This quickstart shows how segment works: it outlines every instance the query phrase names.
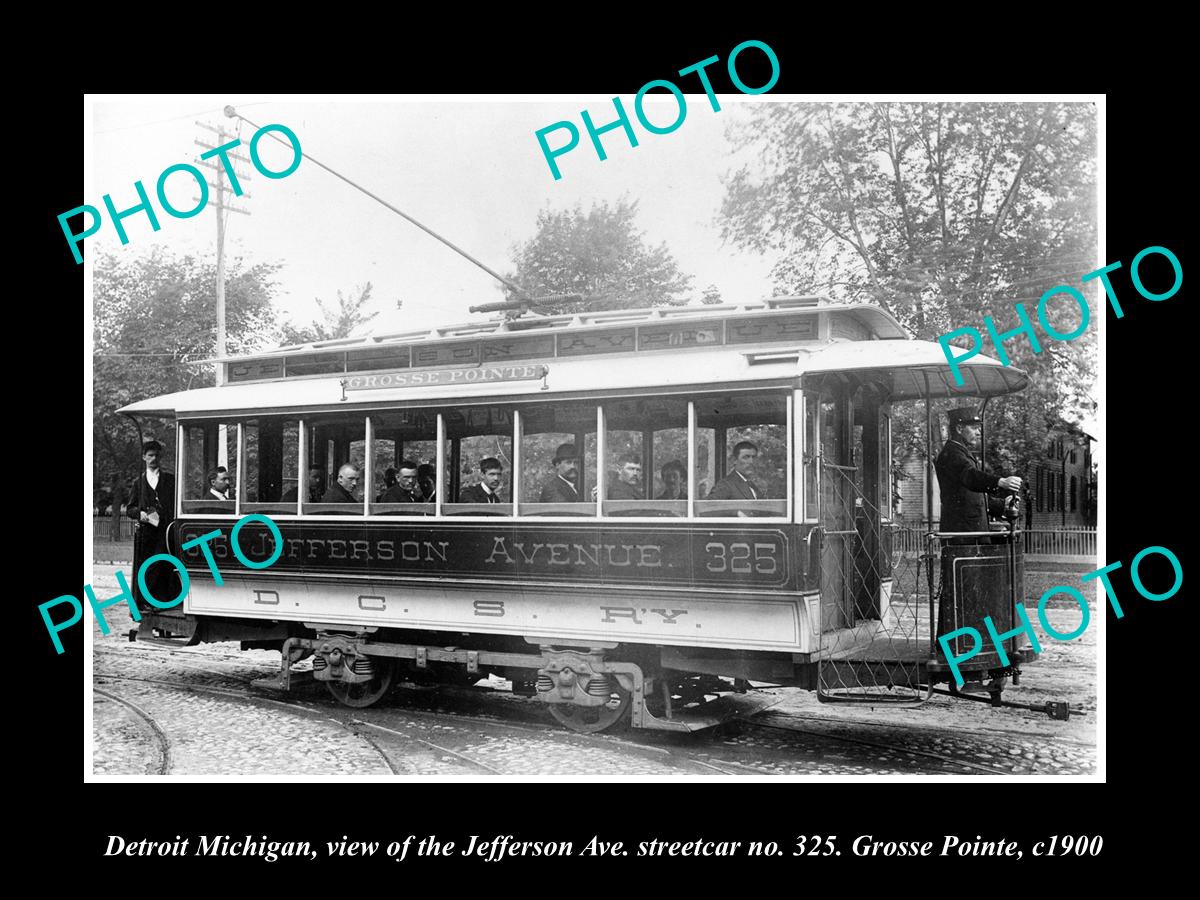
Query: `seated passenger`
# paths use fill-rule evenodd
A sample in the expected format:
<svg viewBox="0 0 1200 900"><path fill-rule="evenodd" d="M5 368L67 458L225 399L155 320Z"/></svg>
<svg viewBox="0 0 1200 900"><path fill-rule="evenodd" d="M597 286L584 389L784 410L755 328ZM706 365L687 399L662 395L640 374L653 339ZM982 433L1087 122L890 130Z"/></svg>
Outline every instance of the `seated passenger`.
<svg viewBox="0 0 1200 900"><path fill-rule="evenodd" d="M420 503L424 502L417 483L418 473L418 465L410 460L403 460L400 465L397 484L390 488L384 493L381 502L388 503Z"/></svg>
<svg viewBox="0 0 1200 900"><path fill-rule="evenodd" d="M642 470L642 464L639 458L632 454L627 454L620 457L621 467L618 471L617 478L608 484L608 500L643 500L643 493L640 482Z"/></svg>
<svg viewBox="0 0 1200 900"><path fill-rule="evenodd" d="M556 473L543 485L539 502L547 503L560 502L575 503L583 501L577 486L579 457L574 444L564 444L559 446L552 461Z"/></svg>
<svg viewBox="0 0 1200 900"><path fill-rule="evenodd" d="M436 496L437 481L436 476L436 467L432 464L426 463L419 466L417 472L417 479L424 502L429 503L435 502Z"/></svg>
<svg viewBox="0 0 1200 900"><path fill-rule="evenodd" d="M687 483L686 470L683 464L675 459L664 464L661 470L661 476L664 486L664 491L655 499L662 500L687 500Z"/></svg>
<svg viewBox="0 0 1200 900"><path fill-rule="evenodd" d="M230 480L226 467L220 466L208 473L209 497L224 501L233 499L229 494Z"/></svg>
<svg viewBox="0 0 1200 900"><path fill-rule="evenodd" d="M714 485L707 498L711 500L755 500L764 499L766 495L749 477L753 470L759 451L754 443L747 441L741 441L734 446L731 464L733 471Z"/></svg>
<svg viewBox="0 0 1200 900"><path fill-rule="evenodd" d="M307 502L322 502L322 496L324 492L324 471L319 467L310 467L308 475L308 489ZM296 502L298 498L298 486L294 486L286 490L280 502Z"/></svg>
<svg viewBox="0 0 1200 900"><path fill-rule="evenodd" d="M480 461L481 481L477 484L466 487L460 492L459 503L500 503L499 491L503 476L502 465L497 458L489 457Z"/></svg>
<svg viewBox="0 0 1200 900"><path fill-rule="evenodd" d="M348 463L341 466L338 471L337 482L326 491L320 502L325 503L361 503L353 494L359 480L358 469L353 465Z"/></svg>
<svg viewBox="0 0 1200 900"><path fill-rule="evenodd" d="M384 474L383 485L377 495L376 502L382 502L384 494L397 484L397 470L393 467L388 467Z"/></svg>

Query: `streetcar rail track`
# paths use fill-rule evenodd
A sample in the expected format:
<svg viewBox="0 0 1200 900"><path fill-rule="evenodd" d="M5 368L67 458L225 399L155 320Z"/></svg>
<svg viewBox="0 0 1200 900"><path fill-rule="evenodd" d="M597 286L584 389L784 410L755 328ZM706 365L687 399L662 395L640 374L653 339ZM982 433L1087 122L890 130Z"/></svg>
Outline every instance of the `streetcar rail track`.
<svg viewBox="0 0 1200 900"><path fill-rule="evenodd" d="M320 709L299 701L287 701L265 696L251 687L251 679L229 676L240 688L199 685L181 681L130 676L97 671L95 677L133 681L269 704L322 717L366 740L383 759L393 774L401 774L389 755L369 735L348 726L345 721L327 715ZM933 760L941 764L984 774L1012 776L1012 771L947 754L801 727L768 720L739 720L741 728L784 732L853 745L863 746L890 753ZM686 752L661 748L635 739L610 735L589 736L553 730L555 736L576 743L581 741L588 746L601 745L635 748L641 752L653 752L726 775L764 774L760 769L728 759L715 763ZM535 734L546 734L548 729L509 722L495 716L405 708L403 714L461 725L465 722L477 721L501 728ZM422 744L433 750L462 760L466 764L500 776L504 773L467 755L432 742L353 718L352 724L392 733ZM788 717L825 723L877 726L883 724L866 720L831 719L810 715L789 713ZM986 731L956 730L960 736L995 736ZM105 651L105 655L121 655L123 651ZM151 653L171 654L170 650L156 650ZM768 717L780 714L767 712Z"/></svg>
<svg viewBox="0 0 1200 900"><path fill-rule="evenodd" d="M245 701L277 705L323 719L336 725L343 730L364 740L380 757L393 775L401 774L390 758L370 736L361 734L339 719L326 715L321 711L300 704L228 689L205 685L195 685L179 682L122 675L113 673L94 672L95 678L156 684L191 692L215 695ZM93 691L128 706L148 721L169 749L169 740L149 715L133 703L93 685ZM157 774L168 774L165 769Z"/></svg>
<svg viewBox="0 0 1200 900"><path fill-rule="evenodd" d="M1011 776L1012 771L930 751L892 745L860 738L822 732L775 723L743 722L743 727L782 731L807 735L819 738L870 747L891 752L933 759L946 764L954 765L988 774Z"/></svg>
<svg viewBox="0 0 1200 900"><path fill-rule="evenodd" d="M159 762L157 775L165 775L169 773L171 762L170 741L165 732L158 724L153 716L131 701L99 688L93 687L93 691L128 709L148 727L154 739L155 745L158 751Z"/></svg>

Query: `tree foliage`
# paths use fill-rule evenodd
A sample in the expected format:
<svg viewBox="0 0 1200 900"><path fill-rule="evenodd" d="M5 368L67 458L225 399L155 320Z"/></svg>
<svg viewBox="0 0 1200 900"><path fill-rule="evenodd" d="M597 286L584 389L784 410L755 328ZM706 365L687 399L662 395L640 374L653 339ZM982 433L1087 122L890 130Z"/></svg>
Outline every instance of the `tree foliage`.
<svg viewBox="0 0 1200 900"><path fill-rule="evenodd" d="M940 103L818 104L759 105L730 133L737 149L757 151L757 161L731 174L722 210L723 236L741 246L781 255L772 272L781 293L822 293L841 300L873 302L894 314L918 338L930 340L963 325L982 329L983 315L993 316L999 331L1018 325L1014 304L1022 300L1032 319L1041 294L1060 283L1079 287L1079 277L1094 268L1096 242L1096 119L1091 104ZM1043 341L1043 352L1035 356L1023 335L1005 344L1013 363L1031 374L1034 382L1028 390L988 405L996 451L1006 450L1010 468L1023 468L1037 453L1049 424L1062 417L1074 421L1092 412L1095 328L1073 342ZM1075 330L1080 311L1067 299L1050 305L1048 318L1060 333ZM923 427L900 415L900 443L923 444Z"/></svg>
<svg viewBox="0 0 1200 900"><path fill-rule="evenodd" d="M365 313L365 307L370 299L373 285L369 282L356 287L352 293L344 295L342 291L337 291L337 308L329 308L317 297L316 302L321 315L321 319L314 319L308 326L298 327L286 322L282 328L282 341L287 344L302 344L350 337L356 330L374 319L379 312Z"/></svg>
<svg viewBox="0 0 1200 900"><path fill-rule="evenodd" d="M100 253L94 267L93 463L96 486L109 484L112 473L127 481L141 469L137 427L115 411L128 403L158 395L214 384L213 367L198 362L216 355L215 292L215 262L187 255L178 256L157 247L146 256L120 252ZM268 263L248 264L236 257L227 265L226 290L227 351L233 353L256 349L275 335L274 276L280 266ZM165 427L152 427L142 437L159 439L169 454L174 452L174 430Z"/></svg>
<svg viewBox="0 0 1200 900"><path fill-rule="evenodd" d="M650 247L635 222L637 203L623 198L614 205L595 203L586 213L580 204L569 210L539 212L535 236L512 249L515 271L508 277L524 288L531 297L575 293L585 296L584 302L539 308L542 313L656 306L683 302L693 277L682 273L665 243Z"/></svg>

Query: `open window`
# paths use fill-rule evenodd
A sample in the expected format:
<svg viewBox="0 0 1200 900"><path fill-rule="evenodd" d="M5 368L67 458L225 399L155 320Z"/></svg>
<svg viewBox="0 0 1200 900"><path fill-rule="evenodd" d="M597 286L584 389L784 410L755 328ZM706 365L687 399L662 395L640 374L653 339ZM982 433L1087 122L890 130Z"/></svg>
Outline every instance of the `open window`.
<svg viewBox="0 0 1200 900"><path fill-rule="evenodd" d="M307 466L311 481L302 506L303 513L309 515L363 515L364 472L366 465L365 419L362 415L335 417L319 417L305 421Z"/></svg>
<svg viewBox="0 0 1200 900"><path fill-rule="evenodd" d="M370 419L375 453L371 469L372 475L370 512L375 515L433 515L440 484L439 480L445 469L444 462L439 465L437 454L438 415L436 411L424 407L372 414Z"/></svg>
<svg viewBox="0 0 1200 900"><path fill-rule="evenodd" d="M601 507L604 516L655 516L686 517L688 502L687 452L688 402L670 398L639 398L611 402L604 405L605 435L605 499Z"/></svg>
<svg viewBox="0 0 1200 900"><path fill-rule="evenodd" d="M299 420L273 417L263 417L242 422L242 478L237 486L241 499L241 514L252 513L272 515L297 513L296 492L298 485L299 435Z"/></svg>
<svg viewBox="0 0 1200 900"><path fill-rule="evenodd" d="M743 393L702 397L695 400L697 480L704 491L698 493L695 507L697 516L783 516L787 514L790 462L789 433L789 395L776 393Z"/></svg>
<svg viewBox="0 0 1200 900"><path fill-rule="evenodd" d="M513 433L514 419L512 410L504 407L473 406L443 412L448 457L446 491L442 509L445 515L474 515L507 516L512 514Z"/></svg>
<svg viewBox="0 0 1200 900"><path fill-rule="evenodd" d="M596 405L592 403L533 404L520 410L520 479L519 510L522 515L550 515L595 516L597 504L591 490L595 485L597 418Z"/></svg>
<svg viewBox="0 0 1200 900"><path fill-rule="evenodd" d="M183 438L181 469L182 489L181 513L204 514L234 514L237 479L237 422L206 420L186 423L182 426Z"/></svg>

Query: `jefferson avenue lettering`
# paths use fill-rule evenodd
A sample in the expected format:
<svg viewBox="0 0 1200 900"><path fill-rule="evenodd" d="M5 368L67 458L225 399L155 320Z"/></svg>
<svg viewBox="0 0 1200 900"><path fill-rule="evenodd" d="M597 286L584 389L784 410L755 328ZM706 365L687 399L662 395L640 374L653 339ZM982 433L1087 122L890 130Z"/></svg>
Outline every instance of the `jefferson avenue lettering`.
<svg viewBox="0 0 1200 900"><path fill-rule="evenodd" d="M468 525L438 524L433 527L410 523L375 523L369 524L300 521L277 521L278 538L259 525L249 524L241 534L241 548L250 560L265 560L279 554L272 572L387 577L449 577L533 580L574 580L615 583L787 587L795 581L786 530L756 531L754 545L747 544L745 531L736 528L648 527L524 523L484 528ZM201 520L187 520L170 536L189 572L200 578L212 577L200 546L182 547L214 526ZM225 536L213 538L206 544L217 569L234 573L239 567Z"/></svg>
<svg viewBox="0 0 1200 900"><path fill-rule="evenodd" d="M662 549L659 545L534 543L527 552L525 543L513 541L511 545L526 563L534 563L543 549L547 552L542 555L542 561L549 565L600 566L602 558L607 565L620 567L633 566L657 568L662 566ZM513 565L516 561L506 548L506 538L495 536L493 552L484 562L493 563L498 559Z"/></svg>

